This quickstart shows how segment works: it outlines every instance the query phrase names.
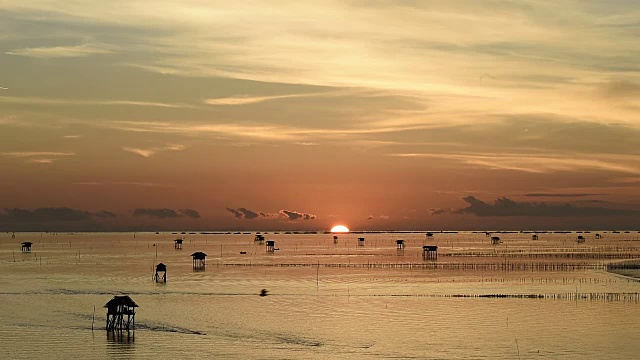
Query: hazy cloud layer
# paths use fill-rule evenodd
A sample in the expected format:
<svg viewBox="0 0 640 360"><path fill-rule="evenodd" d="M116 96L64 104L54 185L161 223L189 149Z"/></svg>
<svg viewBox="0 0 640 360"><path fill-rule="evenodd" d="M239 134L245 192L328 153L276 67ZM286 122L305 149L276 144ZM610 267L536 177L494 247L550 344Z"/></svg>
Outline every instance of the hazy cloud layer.
<svg viewBox="0 0 640 360"><path fill-rule="evenodd" d="M239 208L235 209L231 208L227 208L225 209L235 217L239 219L248 219L250 220L258 218L267 219L276 219L288 221L307 220L313 220L317 218L317 216L313 214L295 211L287 210L281 210L277 213L273 213L257 212L249 210L245 208Z"/></svg>
<svg viewBox="0 0 640 360"><path fill-rule="evenodd" d="M165 208L138 208L134 210L133 215L135 217L147 217L161 219L166 219L186 217L194 219L198 219L201 217L198 211L191 209L182 209L176 210Z"/></svg>
<svg viewBox="0 0 640 360"><path fill-rule="evenodd" d="M517 202L507 198L498 198L492 203L488 203L480 200L472 196L468 196L462 199L470 205L467 207L453 211L457 214L472 214L481 217L485 217L496 216L500 217L511 216L532 216L536 217L541 216L557 217L604 216L635 215L640 214L640 210L626 210L601 207L581 207L571 204L557 204L526 202Z"/></svg>

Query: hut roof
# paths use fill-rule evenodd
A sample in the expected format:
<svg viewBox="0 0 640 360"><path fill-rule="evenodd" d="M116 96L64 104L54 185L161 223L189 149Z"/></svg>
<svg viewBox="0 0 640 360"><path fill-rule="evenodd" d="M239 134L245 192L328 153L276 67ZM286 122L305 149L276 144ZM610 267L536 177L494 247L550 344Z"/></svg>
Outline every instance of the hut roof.
<svg viewBox="0 0 640 360"><path fill-rule="evenodd" d="M122 305L129 307L138 307L138 306L130 297L126 295L122 295L120 296L116 295L108 302L103 306L106 308L111 308L116 307Z"/></svg>
<svg viewBox="0 0 640 360"><path fill-rule="evenodd" d="M202 252L196 252L191 255L191 256L196 259L203 259L208 255Z"/></svg>
<svg viewBox="0 0 640 360"><path fill-rule="evenodd" d="M175 239L174 242L178 243L182 243L183 241L183 239Z"/></svg>
<svg viewBox="0 0 640 360"><path fill-rule="evenodd" d="M32 242L22 242L22 245L32 245Z"/></svg>
<svg viewBox="0 0 640 360"><path fill-rule="evenodd" d="M156 270L159 271L166 271L167 266L165 265L166 264L160 263L156 265Z"/></svg>

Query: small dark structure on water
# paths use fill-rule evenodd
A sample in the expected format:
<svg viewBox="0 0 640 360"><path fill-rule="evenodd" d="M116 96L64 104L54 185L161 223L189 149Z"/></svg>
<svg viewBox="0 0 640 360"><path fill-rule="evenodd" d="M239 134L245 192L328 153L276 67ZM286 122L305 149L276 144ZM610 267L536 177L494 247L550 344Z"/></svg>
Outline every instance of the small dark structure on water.
<svg viewBox="0 0 640 360"><path fill-rule="evenodd" d="M602 237L602 235L598 233L595 234L595 239L601 239Z"/></svg>
<svg viewBox="0 0 640 360"><path fill-rule="evenodd" d="M423 258L427 259L428 258L437 258L437 251L438 247L434 245L426 245L424 246L423 247Z"/></svg>
<svg viewBox="0 0 640 360"><path fill-rule="evenodd" d="M359 238L358 239L358 246L364 246L365 242L364 244L365 238L361 237Z"/></svg>
<svg viewBox="0 0 640 360"><path fill-rule="evenodd" d="M584 236L580 235L578 236L577 237L576 242L581 243L585 242L585 240Z"/></svg>
<svg viewBox="0 0 640 360"><path fill-rule="evenodd" d="M161 281L165 283L166 283L166 272L167 266L162 263L158 263L160 264L156 265L156 269L154 277L155 282L159 282ZM162 273L162 276L160 276L160 273Z"/></svg>
<svg viewBox="0 0 640 360"><path fill-rule="evenodd" d="M263 297L268 295L268 290L264 289L261 289L260 296Z"/></svg>
<svg viewBox="0 0 640 360"><path fill-rule="evenodd" d="M135 308L139 306L128 296L125 295L121 296L115 296L103 306L107 309L106 324L106 331L112 331L135 330Z"/></svg>
<svg viewBox="0 0 640 360"><path fill-rule="evenodd" d="M405 246L404 241L403 239L398 239L397 241L396 239L397 249L404 249Z"/></svg>
<svg viewBox="0 0 640 360"><path fill-rule="evenodd" d="M335 235L334 234L333 239L334 244L338 243L338 237L339 236Z"/></svg>
<svg viewBox="0 0 640 360"><path fill-rule="evenodd" d="M495 236L493 236L492 238L491 236L491 241L493 245L494 245L502 243L501 239L499 237Z"/></svg>
<svg viewBox="0 0 640 360"><path fill-rule="evenodd" d="M432 238L433 237L433 233L426 233L426 238Z"/></svg>
<svg viewBox="0 0 640 360"><path fill-rule="evenodd" d="M265 240L265 238L264 236L260 234L256 234L254 240L254 242L256 242L260 244L263 244Z"/></svg>
<svg viewBox="0 0 640 360"><path fill-rule="evenodd" d="M183 247L183 239L175 239L174 242L174 248L177 249L182 249Z"/></svg>
<svg viewBox="0 0 640 360"><path fill-rule="evenodd" d="M267 240L266 243L266 252L268 252L273 253L275 249L275 241L271 240Z"/></svg>
<svg viewBox="0 0 640 360"><path fill-rule="evenodd" d="M539 238L537 234L533 234L535 235L532 235L532 240L538 240Z"/></svg>
<svg viewBox="0 0 640 360"><path fill-rule="evenodd" d="M491 235L491 233L489 232L485 232L485 236L488 237L492 236Z"/></svg>
<svg viewBox="0 0 640 360"><path fill-rule="evenodd" d="M32 242L22 242L21 245L22 245L21 250L22 251L31 252Z"/></svg>
<svg viewBox="0 0 640 360"><path fill-rule="evenodd" d="M202 270L205 268L206 264L205 260L207 255L208 254L206 254L202 252L196 252L191 255L193 260L193 269L196 270Z"/></svg>

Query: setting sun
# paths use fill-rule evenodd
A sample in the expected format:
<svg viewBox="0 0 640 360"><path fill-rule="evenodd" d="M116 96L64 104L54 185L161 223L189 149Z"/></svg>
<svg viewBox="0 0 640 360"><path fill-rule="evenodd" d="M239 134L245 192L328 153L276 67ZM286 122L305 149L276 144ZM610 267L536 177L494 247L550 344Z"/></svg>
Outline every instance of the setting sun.
<svg viewBox="0 0 640 360"><path fill-rule="evenodd" d="M342 225L337 225L333 227L332 226L331 232L334 233L348 233L349 231L349 230L346 226Z"/></svg>

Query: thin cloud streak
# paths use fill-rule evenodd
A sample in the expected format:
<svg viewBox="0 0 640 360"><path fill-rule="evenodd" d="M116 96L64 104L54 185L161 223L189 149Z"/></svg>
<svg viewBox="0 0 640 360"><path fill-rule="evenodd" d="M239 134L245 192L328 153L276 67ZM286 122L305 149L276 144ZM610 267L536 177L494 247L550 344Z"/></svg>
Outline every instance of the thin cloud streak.
<svg viewBox="0 0 640 360"><path fill-rule="evenodd" d="M173 108L198 108L197 106L186 104L178 104L158 102L135 101L129 100L88 100L66 99L60 99L29 97L8 97L0 97L0 102L18 104L52 106L71 106L75 105L82 106L131 106L150 107Z"/></svg>
<svg viewBox="0 0 640 360"><path fill-rule="evenodd" d="M105 47L105 45L98 46L89 44L84 44L86 45L72 46L43 47L15 49L4 53L10 55L29 57L45 59L50 58L82 57L100 54L109 54L114 52L110 48L114 48L110 46Z"/></svg>
<svg viewBox="0 0 640 360"><path fill-rule="evenodd" d="M398 153L389 155L397 157L442 159L455 160L465 164L499 170L509 170L532 173L544 173L566 171L571 171L575 172L588 170L607 171L634 174L640 174L640 166L630 164L640 164L640 156L615 155L561 154L503 154L499 153L461 154L411 153ZM609 158L609 160L597 160L593 157Z"/></svg>
<svg viewBox="0 0 640 360"><path fill-rule="evenodd" d="M144 149L140 148L126 147L121 148L125 151L133 153L139 155L143 157L148 158L160 152L167 151L181 151L187 148L183 145L177 145L168 145L164 147L155 147Z"/></svg>
<svg viewBox="0 0 640 360"><path fill-rule="evenodd" d="M71 152L30 152L26 151L28 152L0 152L0 155L19 158L27 157L52 156L72 156L76 155L75 153Z"/></svg>

